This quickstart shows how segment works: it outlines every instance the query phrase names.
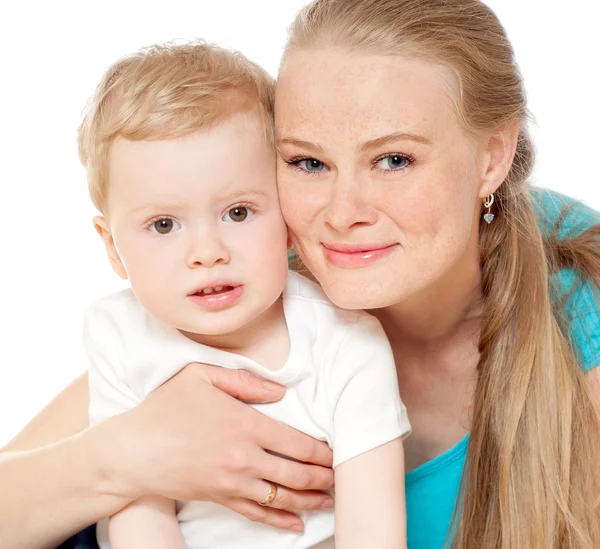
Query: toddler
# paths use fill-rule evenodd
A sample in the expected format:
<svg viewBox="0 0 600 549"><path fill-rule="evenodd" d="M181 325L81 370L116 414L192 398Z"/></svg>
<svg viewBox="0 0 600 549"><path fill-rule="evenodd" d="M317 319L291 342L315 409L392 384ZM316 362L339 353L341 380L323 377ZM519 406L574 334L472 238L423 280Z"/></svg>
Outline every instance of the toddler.
<svg viewBox="0 0 600 549"><path fill-rule="evenodd" d="M91 197L100 214L93 222L105 245L112 269L132 287L92 304L85 317L84 344L90 360L90 421L94 423L128 410L189 363L200 362L225 368L244 369L288 388L282 401L254 407L266 414L329 444L333 448L336 489L335 529L339 548L405 547L404 520L402 438L411 430L398 391L394 360L384 332L376 319L363 312L342 310L331 304L317 285L294 272L288 272L287 257L291 244L278 202L273 129L273 81L263 70L237 53L200 42L150 47L120 60L107 71L88 107L79 135L80 158L87 170ZM251 521L211 502L177 501L148 494L97 527L102 549L144 549L333 548L334 511L326 510L301 514L306 526L303 534L281 531ZM276 497L277 485L265 480L256 487L256 502L267 506Z"/></svg>

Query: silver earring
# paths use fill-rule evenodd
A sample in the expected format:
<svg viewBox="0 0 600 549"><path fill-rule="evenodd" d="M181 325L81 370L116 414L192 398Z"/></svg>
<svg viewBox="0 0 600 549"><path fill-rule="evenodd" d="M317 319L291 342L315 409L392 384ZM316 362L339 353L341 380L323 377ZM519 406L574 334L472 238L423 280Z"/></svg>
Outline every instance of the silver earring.
<svg viewBox="0 0 600 549"><path fill-rule="evenodd" d="M495 216L491 211L491 206L493 205L494 201L494 194L490 194L485 200L483 205L488 211L484 214L483 219L489 224L492 222Z"/></svg>

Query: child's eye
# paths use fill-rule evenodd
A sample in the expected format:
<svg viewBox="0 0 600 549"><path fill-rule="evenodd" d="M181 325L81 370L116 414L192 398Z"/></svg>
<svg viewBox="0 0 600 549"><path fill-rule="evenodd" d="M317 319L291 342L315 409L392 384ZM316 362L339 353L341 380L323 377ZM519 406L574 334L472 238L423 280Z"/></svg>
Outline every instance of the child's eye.
<svg viewBox="0 0 600 549"><path fill-rule="evenodd" d="M408 167L413 163L413 159L407 155L401 154L389 154L379 158L375 162L375 166L379 169L386 171L399 171L404 169Z"/></svg>
<svg viewBox="0 0 600 549"><path fill-rule="evenodd" d="M236 206L229 209L225 214L222 219L227 222L232 222L237 223L242 222L251 217L254 213L251 209L244 206Z"/></svg>
<svg viewBox="0 0 600 549"><path fill-rule="evenodd" d="M175 231L181 229L181 225L175 220L171 218L162 218L152 222L149 226L149 231L160 234L168 234Z"/></svg>

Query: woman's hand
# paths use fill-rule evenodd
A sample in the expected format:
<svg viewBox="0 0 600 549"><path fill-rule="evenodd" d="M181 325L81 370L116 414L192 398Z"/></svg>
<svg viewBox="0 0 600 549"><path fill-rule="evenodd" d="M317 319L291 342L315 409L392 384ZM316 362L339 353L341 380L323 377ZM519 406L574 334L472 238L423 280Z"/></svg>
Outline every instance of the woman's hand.
<svg viewBox="0 0 600 549"><path fill-rule="evenodd" d="M156 390L138 407L120 416L120 429L110 429L116 439L106 451L113 452L114 469L106 472L109 492L126 498L159 495L173 499L210 501L226 506L252 520L278 527L300 531L304 528L301 519L286 510L305 510L332 507L331 496L317 491L328 489L333 486L332 455L328 445L271 419L240 401L263 403L276 401L283 397L285 388L262 380L245 371L230 370L199 364L191 364ZM279 485L277 496L268 508L257 504L269 493L270 481ZM273 453L290 457L285 459Z"/></svg>

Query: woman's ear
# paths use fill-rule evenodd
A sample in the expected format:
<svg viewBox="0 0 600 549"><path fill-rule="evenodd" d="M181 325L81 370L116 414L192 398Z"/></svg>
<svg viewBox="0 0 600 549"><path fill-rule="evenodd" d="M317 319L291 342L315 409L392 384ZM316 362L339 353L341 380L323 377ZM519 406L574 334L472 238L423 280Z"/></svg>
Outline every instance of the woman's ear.
<svg viewBox="0 0 600 549"><path fill-rule="evenodd" d="M128 279L127 273L115 246L114 240L108 224L106 220L103 216L94 216L93 221L94 227L102 239L104 243L110 263L115 273L123 279Z"/></svg>
<svg viewBox="0 0 600 549"><path fill-rule="evenodd" d="M489 135L485 144L485 162L483 166L483 176L480 187L479 197L482 199L496 191L506 178L510 169L515 155L520 128L519 122L515 122L502 130Z"/></svg>

